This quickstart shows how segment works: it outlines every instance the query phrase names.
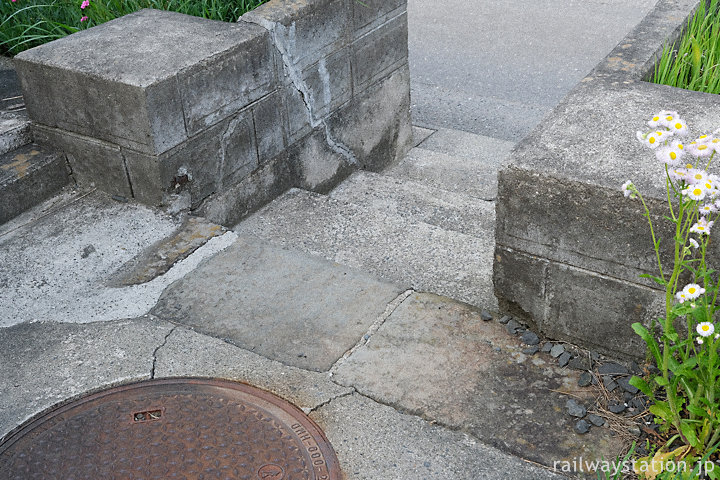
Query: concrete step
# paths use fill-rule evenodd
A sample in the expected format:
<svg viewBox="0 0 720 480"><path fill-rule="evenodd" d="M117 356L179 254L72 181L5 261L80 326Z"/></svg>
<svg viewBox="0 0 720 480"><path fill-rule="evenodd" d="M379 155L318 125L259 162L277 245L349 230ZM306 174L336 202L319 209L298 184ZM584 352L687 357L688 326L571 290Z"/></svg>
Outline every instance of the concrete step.
<svg viewBox="0 0 720 480"><path fill-rule="evenodd" d="M344 202L325 196L297 189L292 189L258 212L234 227L238 233L250 233L287 248L293 248L353 267L408 288L444 295L469 304L494 310L497 306L491 280L494 240L492 235L479 238L420 222L414 222L403 217Z"/></svg>
<svg viewBox="0 0 720 480"><path fill-rule="evenodd" d="M64 156L48 150L35 144L29 144L0 155L0 201L0 224L4 223L55 194L64 186L68 184L70 178L67 170Z"/></svg>
<svg viewBox="0 0 720 480"><path fill-rule="evenodd" d="M27 144L31 142L30 122L26 110L19 81L11 61L5 57L0 57L0 154L3 154Z"/></svg>
<svg viewBox="0 0 720 480"><path fill-rule="evenodd" d="M424 149L464 158L485 164L501 164L506 160L515 144L515 142L453 129L439 129L422 139L418 146Z"/></svg>
<svg viewBox="0 0 720 480"><path fill-rule="evenodd" d="M398 215L412 221L419 221L445 229L479 237L493 237L495 212L493 203L455 192L451 192L411 181L365 171L357 171L328 195L334 199L374 209L390 215Z"/></svg>
<svg viewBox="0 0 720 480"><path fill-rule="evenodd" d="M407 157L387 169L382 173L400 178L409 179L426 185L464 194L486 200L493 200L497 193L497 173L508 157L515 143L451 129L440 129L431 134L408 153Z"/></svg>

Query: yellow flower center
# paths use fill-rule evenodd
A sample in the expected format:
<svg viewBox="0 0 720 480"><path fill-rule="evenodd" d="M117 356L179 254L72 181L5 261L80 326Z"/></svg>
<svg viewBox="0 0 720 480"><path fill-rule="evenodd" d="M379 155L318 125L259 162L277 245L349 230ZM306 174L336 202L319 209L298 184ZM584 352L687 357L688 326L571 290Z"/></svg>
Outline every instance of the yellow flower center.
<svg viewBox="0 0 720 480"><path fill-rule="evenodd" d="M677 156L677 154L676 153L671 151L669 155L672 160L676 160Z"/></svg>
<svg viewBox="0 0 720 480"><path fill-rule="evenodd" d="M668 121L672 121L673 117L671 116L667 116L666 119Z"/></svg>
<svg viewBox="0 0 720 480"><path fill-rule="evenodd" d="M660 118L657 116L656 116L652 118L652 121L659 121Z"/></svg>
<svg viewBox="0 0 720 480"><path fill-rule="evenodd" d="M703 139L707 138L707 135L702 135L697 139Z"/></svg>
<svg viewBox="0 0 720 480"><path fill-rule="evenodd" d="M684 149L684 145L682 144L678 144L677 147L678 149L682 150Z"/></svg>
<svg viewBox="0 0 720 480"><path fill-rule="evenodd" d="M702 189L698 188L697 188L693 190L693 194L697 196L700 196L702 193Z"/></svg>
<svg viewBox="0 0 720 480"><path fill-rule="evenodd" d="M695 179L697 180L701 180L703 177L703 175L699 173L696 173L694 176Z"/></svg>
<svg viewBox="0 0 720 480"><path fill-rule="evenodd" d="M686 168L690 169L694 167L693 166L692 164L688 164L687 163Z"/></svg>
<svg viewBox="0 0 720 480"><path fill-rule="evenodd" d="M654 144L656 140L654 137L650 137L648 141L649 141L650 144Z"/></svg>
<svg viewBox="0 0 720 480"><path fill-rule="evenodd" d="M691 286L688 290L688 291L691 295L695 293L696 292L696 288L692 287Z"/></svg>
<svg viewBox="0 0 720 480"><path fill-rule="evenodd" d="M706 332L710 330L710 329L709 325L702 325L701 328L704 332Z"/></svg>
<svg viewBox="0 0 720 480"><path fill-rule="evenodd" d="M698 148L698 150L704 150L708 148L707 145L699 145Z"/></svg>
<svg viewBox="0 0 720 480"><path fill-rule="evenodd" d="M675 128L679 130L681 130L683 126L682 124L678 122L678 123L675 124Z"/></svg>

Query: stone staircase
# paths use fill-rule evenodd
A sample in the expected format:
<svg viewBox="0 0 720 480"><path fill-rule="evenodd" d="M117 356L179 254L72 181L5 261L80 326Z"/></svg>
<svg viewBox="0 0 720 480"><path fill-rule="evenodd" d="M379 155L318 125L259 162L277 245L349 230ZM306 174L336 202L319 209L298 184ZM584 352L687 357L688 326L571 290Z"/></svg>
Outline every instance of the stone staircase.
<svg viewBox="0 0 720 480"><path fill-rule="evenodd" d="M235 227L237 233L248 233L284 247L296 249L356 268L415 290L439 294L479 307L493 310L498 307L493 294L492 273L494 242L494 200L497 190L497 170L513 148L514 143L454 130L438 130L419 143L405 158L380 173L357 171L327 196L297 189L292 189Z"/></svg>
<svg viewBox="0 0 720 480"><path fill-rule="evenodd" d="M0 199L0 225L8 221L24 211L53 196L70 181L64 156L32 143L30 121L26 112L20 84L10 61L0 56Z"/></svg>

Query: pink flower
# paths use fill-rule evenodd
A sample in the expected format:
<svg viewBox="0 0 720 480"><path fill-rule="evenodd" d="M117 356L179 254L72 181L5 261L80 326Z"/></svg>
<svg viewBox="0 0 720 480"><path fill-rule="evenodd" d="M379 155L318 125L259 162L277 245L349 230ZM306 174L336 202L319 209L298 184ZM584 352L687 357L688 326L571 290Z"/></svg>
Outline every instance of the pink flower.
<svg viewBox="0 0 720 480"><path fill-rule="evenodd" d="M81 16L80 22L83 22L88 20L88 17L87 16L83 16L82 18Z"/></svg>
<svg viewBox="0 0 720 480"><path fill-rule="evenodd" d="M79 8L84 9L90 5L90 4L89 0L84 0Z"/></svg>

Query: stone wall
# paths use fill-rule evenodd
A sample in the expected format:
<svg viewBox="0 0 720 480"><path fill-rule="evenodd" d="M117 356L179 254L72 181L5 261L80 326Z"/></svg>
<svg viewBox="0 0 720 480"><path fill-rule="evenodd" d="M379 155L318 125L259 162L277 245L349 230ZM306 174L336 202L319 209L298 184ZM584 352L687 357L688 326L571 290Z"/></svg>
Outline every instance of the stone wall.
<svg viewBox="0 0 720 480"><path fill-rule="evenodd" d="M304 0L288 1L274 0L244 15L236 25L147 9L19 54L15 59L33 126L35 142L56 147L66 154L77 182L153 205L171 205L175 208L188 207L218 223L232 224L292 186L325 192L357 168L378 170L405 154L411 143L406 1Z"/></svg>
<svg viewBox="0 0 720 480"><path fill-rule="evenodd" d="M545 118L539 127L513 150L510 164L500 172L497 207L496 252L494 272L495 291L502 305L525 317L551 338L572 341L604 352L627 357L644 357L645 345L629 326L637 321L647 324L664 313L664 296L654 283L638 276L658 273L649 229L641 204L625 199L619 187L630 178L641 191L652 210L657 235L661 238L665 268L671 268L672 233L662 216L667 213L663 166L656 161L653 152L641 146L635 137L636 130L646 131L649 117L662 109L676 110L687 120L695 136L720 128L720 96L688 91L644 82L659 55L664 42L678 37L686 19L698 3L694 0L661 0L646 18ZM716 243L710 259L720 258Z"/></svg>

